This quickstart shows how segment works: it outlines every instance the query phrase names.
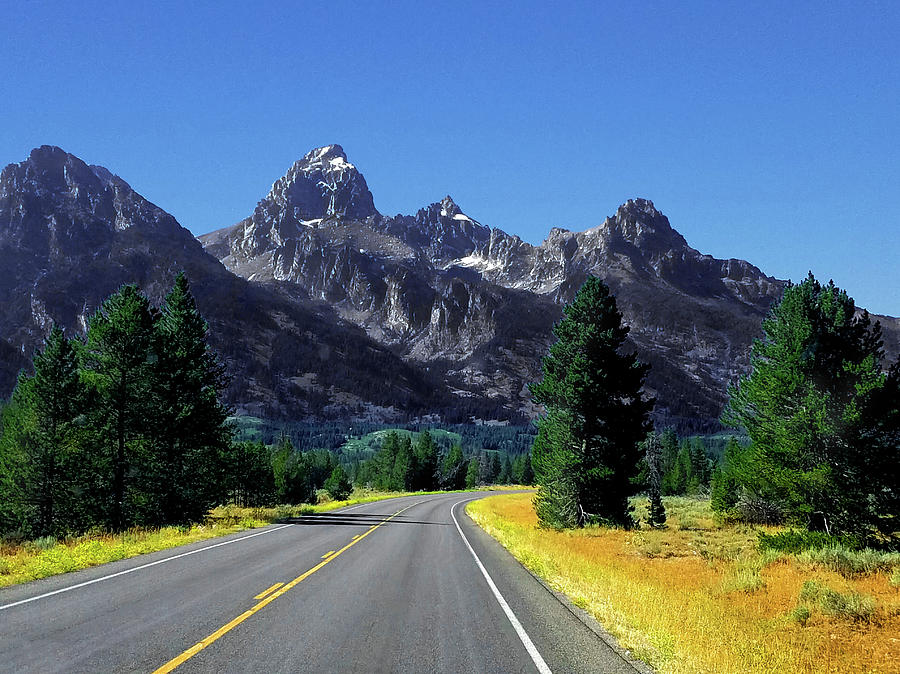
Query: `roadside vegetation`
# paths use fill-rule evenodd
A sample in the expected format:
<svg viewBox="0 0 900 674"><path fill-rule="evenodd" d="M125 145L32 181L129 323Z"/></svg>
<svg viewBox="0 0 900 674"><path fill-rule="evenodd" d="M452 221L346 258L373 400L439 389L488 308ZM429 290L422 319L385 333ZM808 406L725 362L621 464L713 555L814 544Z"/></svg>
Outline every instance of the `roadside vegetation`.
<svg viewBox="0 0 900 674"><path fill-rule="evenodd" d="M559 530L540 526L529 493L489 497L467 505L468 513L527 567L595 617L627 649L662 672L715 672L739 674L761 672L892 672L900 661L900 554L870 549L859 549L832 542L823 547L789 551L778 550L779 542L796 540L785 527L725 522L712 511L708 498L663 497L668 518L665 529L649 525L648 499L641 497L632 498L633 514L642 524L632 529L590 526L578 529Z"/></svg>

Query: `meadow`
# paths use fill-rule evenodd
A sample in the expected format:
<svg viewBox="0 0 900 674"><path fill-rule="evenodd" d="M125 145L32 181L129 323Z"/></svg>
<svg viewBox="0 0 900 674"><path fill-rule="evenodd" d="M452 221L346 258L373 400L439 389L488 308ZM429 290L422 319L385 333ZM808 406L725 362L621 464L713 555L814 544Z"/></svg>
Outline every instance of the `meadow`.
<svg viewBox="0 0 900 674"><path fill-rule="evenodd" d="M707 500L678 497L664 498L668 519L666 529L639 528L631 530L590 527L580 530L558 531L539 528L529 493L489 497L467 505L468 514L533 572L596 618L626 649L661 672L697 673L828 672L900 672L900 555L869 550L854 551L837 546L791 554L759 549L759 532L778 533L778 528L717 523ZM636 516L646 522L646 499L633 499Z"/></svg>

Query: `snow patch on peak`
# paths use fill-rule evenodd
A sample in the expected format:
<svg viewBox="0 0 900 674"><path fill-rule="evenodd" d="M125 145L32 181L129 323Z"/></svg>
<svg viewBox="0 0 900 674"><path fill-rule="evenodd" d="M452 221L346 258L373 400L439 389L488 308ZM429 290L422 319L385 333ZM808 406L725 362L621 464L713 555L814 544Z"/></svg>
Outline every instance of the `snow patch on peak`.
<svg viewBox="0 0 900 674"><path fill-rule="evenodd" d="M487 258L474 253L450 262L450 266L456 266L476 269L478 271L485 272L500 270L503 266L501 262L495 259Z"/></svg>
<svg viewBox="0 0 900 674"><path fill-rule="evenodd" d="M330 167L341 170L348 169L352 169L356 167L349 162L343 157L339 156L334 158L329 161Z"/></svg>

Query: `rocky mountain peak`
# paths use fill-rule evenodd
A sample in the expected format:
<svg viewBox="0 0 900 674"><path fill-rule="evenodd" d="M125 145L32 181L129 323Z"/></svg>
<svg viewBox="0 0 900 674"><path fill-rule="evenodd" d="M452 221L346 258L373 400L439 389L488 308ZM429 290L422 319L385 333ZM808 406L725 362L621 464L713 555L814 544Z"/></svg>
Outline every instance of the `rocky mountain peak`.
<svg viewBox="0 0 900 674"><path fill-rule="evenodd" d="M341 145L334 144L314 149L293 164L286 174L274 183L272 188L260 207L272 206L294 220L302 224L333 217L354 220L361 220L379 214L375 208L372 195L363 176L353 164L349 162Z"/></svg>
<svg viewBox="0 0 900 674"><path fill-rule="evenodd" d="M675 250L680 250L688 247L686 240L671 226L667 217L657 210L652 201L642 198L630 199L618 208L615 215L606 219L597 230L611 243L630 243L646 255L651 256Z"/></svg>
<svg viewBox="0 0 900 674"><path fill-rule="evenodd" d="M101 166L88 166L84 161L56 146L44 145L33 150L25 161L7 166L0 174L0 244L30 251L38 255L65 255L82 248L102 249L108 245L114 232L137 227L143 231L171 235L182 229L172 217L136 193L126 182Z"/></svg>
<svg viewBox="0 0 900 674"><path fill-rule="evenodd" d="M440 202L441 212L441 216L453 218L454 216L462 214L460 207L456 204L450 195L446 195Z"/></svg>

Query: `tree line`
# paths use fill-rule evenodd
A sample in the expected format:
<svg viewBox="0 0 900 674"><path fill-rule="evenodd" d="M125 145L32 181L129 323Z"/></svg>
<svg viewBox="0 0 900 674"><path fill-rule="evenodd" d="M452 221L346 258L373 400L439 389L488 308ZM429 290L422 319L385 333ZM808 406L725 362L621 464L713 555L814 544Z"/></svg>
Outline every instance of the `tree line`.
<svg viewBox="0 0 900 674"><path fill-rule="evenodd" d="M479 453L466 458L460 445L453 445L446 453L441 453L429 432L425 429L416 439L415 444L409 435L391 432L386 435L380 448L370 460L361 463L354 474L354 480L357 484L370 486L377 489L401 491L434 490L455 490L489 484L531 484L533 480L530 455L523 454L511 459L507 453L501 459L497 451Z"/></svg>

